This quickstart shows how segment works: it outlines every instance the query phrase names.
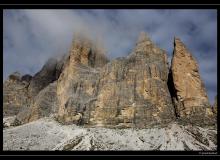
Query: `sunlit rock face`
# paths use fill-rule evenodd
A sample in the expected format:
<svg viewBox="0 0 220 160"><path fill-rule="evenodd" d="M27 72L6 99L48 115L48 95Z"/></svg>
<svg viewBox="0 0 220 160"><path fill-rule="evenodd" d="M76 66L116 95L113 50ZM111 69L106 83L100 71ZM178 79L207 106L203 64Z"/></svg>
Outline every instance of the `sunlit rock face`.
<svg viewBox="0 0 220 160"><path fill-rule="evenodd" d="M195 59L190 52L182 42L179 38L175 38L174 43L174 47L173 56L171 64L171 74L170 74L173 84L173 88L171 89L173 93L173 100L175 104L177 116L183 120L187 120L187 122L198 123L202 124L205 123L209 123L209 118L212 118L213 114L208 99L204 84L200 76L199 72L199 68L198 64Z"/></svg>
<svg viewBox="0 0 220 160"><path fill-rule="evenodd" d="M96 52L88 41L84 39L80 41L76 39L73 43L69 59L65 64L65 68L58 81L57 91L59 102L59 121L67 123L72 123L110 127L139 127L141 128L157 124L161 125L171 121L174 119L174 109L167 85L168 73L168 65L166 52L156 47L146 35L145 33L141 33L135 48L133 52L128 57L122 58L118 58L106 64L106 59L102 59L100 58L103 65L100 69L96 67L97 60L89 58L90 54L105 55ZM96 64L93 66L90 64Z"/></svg>

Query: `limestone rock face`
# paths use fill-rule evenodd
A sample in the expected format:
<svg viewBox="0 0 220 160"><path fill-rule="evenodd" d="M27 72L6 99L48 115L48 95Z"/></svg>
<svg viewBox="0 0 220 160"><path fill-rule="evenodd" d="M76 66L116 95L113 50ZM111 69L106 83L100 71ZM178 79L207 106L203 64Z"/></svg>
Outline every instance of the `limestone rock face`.
<svg viewBox="0 0 220 160"><path fill-rule="evenodd" d="M31 75L26 75L22 76L18 73L12 74L4 83L3 94L3 108L4 116L15 116L14 125L24 124L44 117L48 117L52 115L60 122L66 124L74 124L88 126L98 126L114 128L145 128L155 126L166 126L178 118L181 122L201 125L206 124L215 124L217 112L217 101L214 108L211 108L207 96L204 85L199 74L199 68L197 63L183 43L176 37L174 51L170 70L168 64L167 55L165 51L157 47L146 34L142 31L133 50L127 57L119 58L109 61L106 56L106 52L102 46L86 37L81 35L76 35L73 41L69 54L64 55L61 59L49 59L40 71L32 77Z"/></svg>
<svg viewBox="0 0 220 160"><path fill-rule="evenodd" d="M202 122L203 124L205 118L210 116L213 115L210 106L208 99L203 82L201 79L199 72L199 67L195 59L186 47L181 41L180 39L176 38L175 37L174 44L174 49L173 56L171 64L171 69L170 78L173 83L172 93L173 95L173 100L175 104L176 108L176 115L183 119L187 119L187 121L191 121L194 123L198 122Z"/></svg>
<svg viewBox="0 0 220 160"><path fill-rule="evenodd" d="M69 56L67 60L64 65L64 68L58 80L57 88L57 92L59 105L59 120L63 122L67 122L72 123L73 121L77 123L80 121L81 113L78 113L77 110L83 111L82 110L85 104L89 102L92 97L94 87L97 87L97 82L100 67L104 66L108 61L106 57L105 58L105 53L102 52L103 50L99 48L88 39L82 36L77 35L74 40L71 47Z"/></svg>
<svg viewBox="0 0 220 160"><path fill-rule="evenodd" d="M59 77L62 71L64 62L66 61L67 57L65 54L61 59L57 60L58 59L49 59L43 67L40 72L33 76L27 74L22 76L17 72L9 76L9 78L4 84L4 93L3 98L4 102L3 107L4 116L9 116L16 115L15 121L15 125L23 124L38 119L42 117L48 116L56 112L57 114L57 109L55 109L57 106L57 100L56 91L57 83L56 81Z"/></svg>
<svg viewBox="0 0 220 160"><path fill-rule="evenodd" d="M3 116L12 116L17 114L21 108L29 104L29 98L27 94L28 90L27 89L29 84L30 83L26 81L22 81L22 77L21 77L20 73L16 72L12 74L11 74L7 80L3 83Z"/></svg>
<svg viewBox="0 0 220 160"><path fill-rule="evenodd" d="M123 127L137 127L141 128L158 124L166 124L174 119L174 110L167 85L168 75L168 64L165 51L158 48L154 45L144 33L141 33L139 40L133 52L127 58L118 58L108 63L101 68L97 68L89 64L96 64L96 59L88 59L89 51L90 50L89 43L84 41L79 44L77 39L73 44L70 54L69 60L66 64L64 70L59 78L57 90L59 106L59 121L67 123L71 123L109 127L114 127L118 128Z"/></svg>

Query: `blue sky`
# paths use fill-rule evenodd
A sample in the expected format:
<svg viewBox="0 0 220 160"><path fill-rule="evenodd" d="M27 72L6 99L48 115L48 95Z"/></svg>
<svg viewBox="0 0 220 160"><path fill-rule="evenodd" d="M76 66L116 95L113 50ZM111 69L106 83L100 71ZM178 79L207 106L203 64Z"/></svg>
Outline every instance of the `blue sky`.
<svg viewBox="0 0 220 160"><path fill-rule="evenodd" d="M131 10L4 10L3 13L3 78L6 79L9 74L18 71L23 74L27 73L32 75L39 71L48 58L58 56L68 52L73 36L73 32L84 32L94 39L98 38L102 41L105 48L110 59L127 55L132 52L138 36L141 31L145 31L155 44L166 51L170 60L173 50L173 42L174 36L179 37L186 45L198 62L200 67L200 73L205 85L211 103L214 103L214 98L217 93L217 10L167 10L162 9L152 10L147 9L137 10Z"/></svg>

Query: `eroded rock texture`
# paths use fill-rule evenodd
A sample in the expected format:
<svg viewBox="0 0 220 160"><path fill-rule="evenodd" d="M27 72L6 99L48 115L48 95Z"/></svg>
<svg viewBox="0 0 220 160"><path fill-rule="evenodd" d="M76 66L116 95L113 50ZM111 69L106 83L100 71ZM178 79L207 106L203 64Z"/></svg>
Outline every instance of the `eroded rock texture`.
<svg viewBox="0 0 220 160"><path fill-rule="evenodd" d="M21 77L20 73L16 72L12 74L11 74L7 80L3 83L3 116L11 116L16 115L19 111L20 109L29 104L30 98L29 98L27 93L28 91L27 89L29 85L29 80L26 80L26 78ZM30 75L29 78L31 77Z"/></svg>
<svg viewBox="0 0 220 160"><path fill-rule="evenodd" d="M57 88L57 92L59 105L59 110L58 114L59 114L58 120L62 122L69 123L80 123L82 119L82 113L85 109L88 104L92 101L95 87L97 87L99 72L100 68L108 62L107 58L105 56L102 49L98 48L96 44L94 44L87 38L83 36L77 35L73 41L67 61L65 62L63 71L58 80Z"/></svg>
<svg viewBox="0 0 220 160"><path fill-rule="evenodd" d="M22 76L18 73L15 73L9 76L8 80L4 81L4 98L3 96L4 101L3 108L4 116L9 116L16 115L15 121L14 125L18 125L30 122L46 116L48 116L56 112L57 113L56 106L58 109L57 102L57 96L56 92L57 84L56 80L58 79L62 71L64 63L68 57L65 55L59 59L49 59L39 72L32 76L27 74Z"/></svg>
<svg viewBox="0 0 220 160"><path fill-rule="evenodd" d="M111 127L140 127L140 128L157 124L165 124L174 119L174 110L167 85L168 71L168 64L166 54L164 51L156 47L144 33L141 33L137 44L132 54L125 58L118 58L105 65L100 69L89 65L92 63L96 64L96 59L89 59L89 54L93 53L88 41L83 41L79 43L75 40L72 47L69 60L66 65L64 70L58 81L58 86L57 90L59 103L59 121L67 123L72 123Z"/></svg>
<svg viewBox="0 0 220 160"><path fill-rule="evenodd" d="M213 113L210 106L203 81L201 79L199 72L199 67L195 59L186 47L179 38L175 38L174 43L174 49L173 56L171 64L170 83L174 83L172 89L171 87L173 99L175 105L176 111L176 115L182 119L188 122L204 124L202 123L208 123L213 120L209 119L213 116Z"/></svg>
<svg viewBox="0 0 220 160"><path fill-rule="evenodd" d="M179 119L186 124L190 123L200 125L216 123L217 107L211 108L209 104L204 85L200 77L198 65L184 44L177 38L175 38L175 44L171 67L169 71L167 56L166 52L155 45L143 31L139 37L135 47L130 55L110 61L106 58L106 52L101 45L82 35L75 35L69 54L64 55L61 59L49 59L40 71L33 76L27 75L22 76L17 73L10 75L8 80L4 84L4 89L3 106L4 116L12 116L16 115L14 125L24 124L45 117L54 115L59 122L66 124L74 124L88 126L98 126L116 128L145 128L155 126L165 126L169 123Z"/></svg>
<svg viewBox="0 0 220 160"><path fill-rule="evenodd" d="M30 107L23 107L17 115L15 119L15 125L18 125L26 123L39 119L43 117L48 117L52 114L56 114L58 111L57 96L56 91L57 83L56 81L52 83L51 83L46 87L39 92L37 96L33 99L30 105Z"/></svg>

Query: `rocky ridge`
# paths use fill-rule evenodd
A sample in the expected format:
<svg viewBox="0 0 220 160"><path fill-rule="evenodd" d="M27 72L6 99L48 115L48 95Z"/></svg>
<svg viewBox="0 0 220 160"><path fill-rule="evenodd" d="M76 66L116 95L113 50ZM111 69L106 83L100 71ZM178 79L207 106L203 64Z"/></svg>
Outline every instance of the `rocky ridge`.
<svg viewBox="0 0 220 160"><path fill-rule="evenodd" d="M199 74L199 69L198 64L184 44L176 37L174 41L174 53L172 59L171 67L169 68L166 52L156 46L143 31L139 37L133 51L127 57L119 58L109 61L106 57L105 50L96 43L85 36L77 35L74 39L71 47L69 53L60 60L54 59L49 59L48 61L38 73L33 76L27 75L22 77L17 74L12 74L4 83L3 111L5 116L11 116L16 115L15 121L15 125L18 125L34 121L43 117L47 117L51 114L55 114L58 121L64 124L75 124L85 126L98 126L114 128L148 128L159 125L165 126L172 122L177 121L184 122L184 124L207 125L211 125L216 124L215 110L210 107L204 85Z"/></svg>

